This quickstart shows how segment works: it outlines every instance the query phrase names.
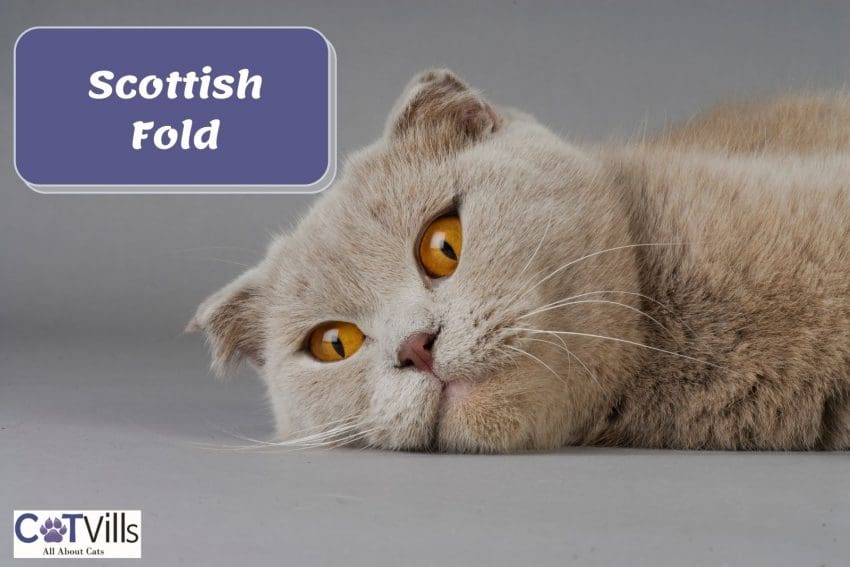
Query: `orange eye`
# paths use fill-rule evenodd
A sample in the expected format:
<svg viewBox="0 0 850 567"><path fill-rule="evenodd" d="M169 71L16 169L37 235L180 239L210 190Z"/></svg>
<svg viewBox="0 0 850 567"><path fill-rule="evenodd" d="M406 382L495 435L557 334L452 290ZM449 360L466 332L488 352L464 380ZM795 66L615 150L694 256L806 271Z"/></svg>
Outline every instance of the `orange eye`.
<svg viewBox="0 0 850 567"><path fill-rule="evenodd" d="M462 231L460 219L457 215L452 214L435 219L426 229L419 243L419 260L426 273L433 278L441 278L449 276L454 272L459 262L462 246Z"/></svg>
<svg viewBox="0 0 850 567"><path fill-rule="evenodd" d="M352 356L361 346L364 340L364 335L358 327L351 323L334 321L321 324L312 331L309 340L309 348L312 355L317 359L324 362L335 362Z"/></svg>

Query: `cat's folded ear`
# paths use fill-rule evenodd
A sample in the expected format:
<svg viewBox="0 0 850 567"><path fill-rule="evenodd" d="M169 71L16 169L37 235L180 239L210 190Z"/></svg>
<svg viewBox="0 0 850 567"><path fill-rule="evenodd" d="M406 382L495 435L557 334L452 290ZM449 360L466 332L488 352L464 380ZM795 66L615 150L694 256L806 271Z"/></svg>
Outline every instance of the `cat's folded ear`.
<svg viewBox="0 0 850 567"><path fill-rule="evenodd" d="M186 332L204 331L211 348L212 360L211 368L218 375L222 374L229 363L247 360L259 367L264 364L263 353L264 335L262 311L262 275L259 268L253 268L209 297L199 306L195 315L186 328Z"/></svg>
<svg viewBox="0 0 850 567"><path fill-rule="evenodd" d="M415 76L405 90L388 119L385 134L389 141L409 145L417 152L432 153L443 153L455 151L468 144L487 137L497 131L502 124L502 118L484 98L448 69L432 69Z"/></svg>

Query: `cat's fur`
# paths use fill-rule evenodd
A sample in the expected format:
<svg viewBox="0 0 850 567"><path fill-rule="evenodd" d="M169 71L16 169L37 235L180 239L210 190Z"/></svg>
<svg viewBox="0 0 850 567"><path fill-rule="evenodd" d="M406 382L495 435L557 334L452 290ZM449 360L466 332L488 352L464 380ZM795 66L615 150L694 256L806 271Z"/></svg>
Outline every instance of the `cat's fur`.
<svg viewBox="0 0 850 567"><path fill-rule="evenodd" d="M722 107L651 139L625 145L583 149L566 143L524 113L492 106L449 71L435 70L415 77L390 117L382 139L351 157L343 177L324 195L293 233L275 240L264 261L202 304L191 326L207 331L217 368L234 359L251 359L265 379L281 436L319 442L366 444L384 448L482 452L545 449L572 444L728 449L850 449L850 98L841 94L790 97L763 103ZM425 284L414 250L424 225L456 205L463 225L464 244L457 272L433 288ZM336 363L318 363L304 349L305 337L317 324L333 319L354 322L368 338L353 357ZM413 332L441 330L433 349L436 377L397 365L397 345Z"/></svg>

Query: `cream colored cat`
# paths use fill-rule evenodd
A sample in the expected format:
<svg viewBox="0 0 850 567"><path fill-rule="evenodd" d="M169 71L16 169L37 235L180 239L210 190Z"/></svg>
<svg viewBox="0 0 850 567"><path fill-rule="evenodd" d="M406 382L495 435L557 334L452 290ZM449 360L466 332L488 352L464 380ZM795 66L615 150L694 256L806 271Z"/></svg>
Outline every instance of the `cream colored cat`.
<svg viewBox="0 0 850 567"><path fill-rule="evenodd" d="M806 96L719 109L649 141L617 147L578 148L563 141L526 114L493 106L449 71L434 70L415 77L391 115L382 139L353 156L336 186L323 195L293 233L276 239L263 262L202 303L190 327L203 329L211 340L215 368L245 357L258 368L267 385L281 438L305 445L350 444L394 449L499 452L589 444L646 447L734 449L850 449L850 96Z"/></svg>

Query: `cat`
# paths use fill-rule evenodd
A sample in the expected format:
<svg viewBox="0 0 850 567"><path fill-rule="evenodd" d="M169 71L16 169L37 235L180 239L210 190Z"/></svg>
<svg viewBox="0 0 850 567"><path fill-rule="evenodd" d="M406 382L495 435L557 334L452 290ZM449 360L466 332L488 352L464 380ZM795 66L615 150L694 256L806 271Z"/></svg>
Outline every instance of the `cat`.
<svg viewBox="0 0 850 567"><path fill-rule="evenodd" d="M448 452L513 452L583 445L689 449L842 450L850 449L850 96L843 93L787 96L764 102L722 106L651 138L584 149L564 141L524 112L493 105L449 70L421 72L408 86L388 119L382 139L351 156L341 179L324 194L292 233L275 239L264 260L202 303L188 328L206 332L217 372L236 360L250 360L265 380L282 446L352 446Z"/></svg>

